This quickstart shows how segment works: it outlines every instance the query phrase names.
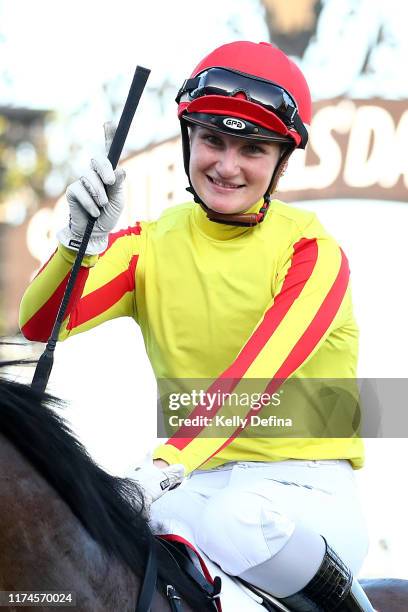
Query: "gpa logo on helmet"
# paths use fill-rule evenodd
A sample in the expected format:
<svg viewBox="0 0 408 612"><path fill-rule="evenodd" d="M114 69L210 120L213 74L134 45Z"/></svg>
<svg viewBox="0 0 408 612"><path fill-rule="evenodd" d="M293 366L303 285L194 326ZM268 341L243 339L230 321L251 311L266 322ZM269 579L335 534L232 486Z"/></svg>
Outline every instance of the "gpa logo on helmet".
<svg viewBox="0 0 408 612"><path fill-rule="evenodd" d="M245 129L246 125L243 121L236 118L229 117L224 119L223 120L223 124L230 129L239 130Z"/></svg>

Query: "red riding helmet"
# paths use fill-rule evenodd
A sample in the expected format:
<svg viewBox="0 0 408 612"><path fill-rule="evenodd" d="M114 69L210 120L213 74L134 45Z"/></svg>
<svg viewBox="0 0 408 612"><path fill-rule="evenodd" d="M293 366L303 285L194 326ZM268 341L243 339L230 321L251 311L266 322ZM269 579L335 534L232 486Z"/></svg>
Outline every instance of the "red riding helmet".
<svg viewBox="0 0 408 612"><path fill-rule="evenodd" d="M270 194L276 183L283 166L295 148L305 148L308 136L306 126L311 122L311 96L306 80L298 67L281 51L270 43L262 42L236 41L219 47L205 57L197 66L190 77L183 84L176 98L182 133L185 169L189 179L189 166L190 150L187 124L198 124L225 133L244 138L281 142L283 153L272 177L265 197L265 205L255 220L251 218L246 224L252 225L262 221L270 198ZM228 219L220 220L207 208L194 191L190 181L190 188L195 198L211 216L212 220L227 223Z"/></svg>

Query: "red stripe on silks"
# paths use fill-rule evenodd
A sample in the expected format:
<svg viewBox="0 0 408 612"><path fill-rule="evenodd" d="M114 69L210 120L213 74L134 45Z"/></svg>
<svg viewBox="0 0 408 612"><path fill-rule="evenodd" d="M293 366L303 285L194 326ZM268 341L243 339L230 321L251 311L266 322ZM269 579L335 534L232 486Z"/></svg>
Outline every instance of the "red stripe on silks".
<svg viewBox="0 0 408 612"><path fill-rule="evenodd" d="M342 258L339 272L334 283L313 319L304 333L264 391L264 393L271 395L281 386L283 381L286 379L301 365L316 346L332 323L340 307L345 295L348 286L350 273L347 259L343 251L340 249ZM237 428L233 435L205 460L206 461L222 450L232 442L243 429ZM255 409L251 409L246 416L250 423L251 416L259 412Z"/></svg>
<svg viewBox="0 0 408 612"><path fill-rule="evenodd" d="M69 271L45 304L26 323L21 330L24 336L29 340L46 342L50 336L59 307L69 278L70 273ZM71 314L78 300L82 294L89 272L89 268L81 267L70 298L66 312L67 316ZM108 247L101 256L105 253L108 248L120 237L130 235L140 235L142 229L139 223L135 225L109 235L108 240ZM36 274L35 278L41 273L55 255L56 249L49 259ZM71 329L75 326L70 323L67 329Z"/></svg>
<svg viewBox="0 0 408 612"><path fill-rule="evenodd" d="M135 290L135 273L138 259L138 255L134 255L130 260L128 268L107 283L81 299L77 307L71 314L67 327L70 330L88 321L109 309L122 298L125 293Z"/></svg>
<svg viewBox="0 0 408 612"><path fill-rule="evenodd" d="M69 271L51 296L44 304L29 320L22 328L22 332L27 339L46 343L51 334L52 330L68 281L71 271ZM66 310L66 318L75 306L81 295L89 273L89 268L80 268L77 279Z"/></svg>
<svg viewBox="0 0 408 612"><path fill-rule="evenodd" d="M302 364L306 358L314 349L331 324L340 307L347 289L349 281L350 272L347 259L341 248L341 263L339 272L335 281L312 321L275 375L279 379L285 379Z"/></svg>
<svg viewBox="0 0 408 612"><path fill-rule="evenodd" d="M101 258L114 243L118 239L124 236L136 235L140 235L142 231L141 225L138 221L135 226L129 226L129 227L110 234L108 236L108 244L106 249L100 255Z"/></svg>
<svg viewBox="0 0 408 612"><path fill-rule="evenodd" d="M291 265L287 273L280 292L276 297L273 305L265 314L262 322L251 336L249 340L232 365L222 374L222 378L238 378L242 377L269 340L303 290L305 285L312 274L318 257L318 248L316 239L307 239L303 238L294 245L294 252Z"/></svg>
<svg viewBox="0 0 408 612"><path fill-rule="evenodd" d="M198 436L205 427L205 425L200 425L192 426L182 425L177 431L166 443L175 447L179 450L183 450L194 438ZM221 375L207 390L206 393L212 395L231 393L239 382L239 380L223 379ZM197 405L188 417L191 418L197 416L205 416L210 418L214 417L222 406L222 402L216 401L215 400L211 408L206 395L204 402Z"/></svg>
<svg viewBox="0 0 408 612"><path fill-rule="evenodd" d="M247 343L233 363L208 389L206 393L225 393L233 390L269 340L300 294L313 272L318 256L318 248L316 239L309 239L303 238L294 245L294 251L291 264L285 277L283 285L272 306L265 314L263 320L251 336ZM166 444L170 444L181 451L204 429L205 425L198 425L194 427L182 425L174 436L168 440ZM203 416L214 417L223 404L215 402L211 410L208 410L208 404L199 404L188 417Z"/></svg>

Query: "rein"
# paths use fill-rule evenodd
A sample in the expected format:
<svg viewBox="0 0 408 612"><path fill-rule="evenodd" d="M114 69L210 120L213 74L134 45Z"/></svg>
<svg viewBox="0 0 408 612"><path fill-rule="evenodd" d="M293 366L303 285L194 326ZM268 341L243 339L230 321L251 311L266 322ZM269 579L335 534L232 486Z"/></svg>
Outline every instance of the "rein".
<svg viewBox="0 0 408 612"><path fill-rule="evenodd" d="M148 546L148 555L145 573L142 582L141 588L138 595L135 612L145 612L150 610L154 594L157 584L157 575L158 571L157 562L157 558L152 538L150 538Z"/></svg>

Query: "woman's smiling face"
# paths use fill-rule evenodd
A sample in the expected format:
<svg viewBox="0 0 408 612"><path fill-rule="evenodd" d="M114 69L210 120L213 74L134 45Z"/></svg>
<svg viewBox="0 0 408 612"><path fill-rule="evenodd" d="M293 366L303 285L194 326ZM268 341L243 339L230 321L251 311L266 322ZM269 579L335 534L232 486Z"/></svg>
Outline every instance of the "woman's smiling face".
<svg viewBox="0 0 408 612"><path fill-rule="evenodd" d="M197 126L191 130L190 179L195 190L201 199L209 208L220 213L231 214L243 212L247 210L263 197L270 183L275 168L280 157L280 146L273 142L261 142L224 134L212 129Z"/></svg>

